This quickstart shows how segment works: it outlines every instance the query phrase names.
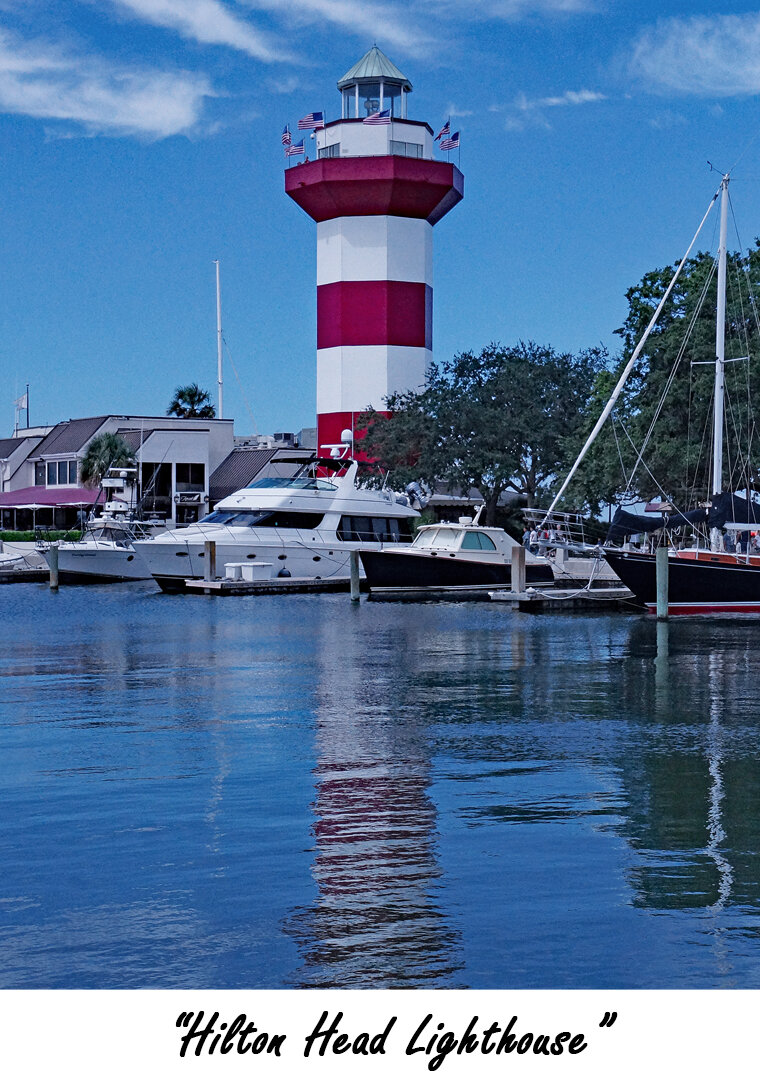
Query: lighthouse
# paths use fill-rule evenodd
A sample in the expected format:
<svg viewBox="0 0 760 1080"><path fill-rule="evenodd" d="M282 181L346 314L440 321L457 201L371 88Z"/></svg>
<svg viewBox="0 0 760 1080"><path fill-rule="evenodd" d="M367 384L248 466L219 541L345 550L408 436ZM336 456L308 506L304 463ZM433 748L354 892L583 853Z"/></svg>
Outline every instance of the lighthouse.
<svg viewBox="0 0 760 1080"><path fill-rule="evenodd" d="M433 131L427 123L408 119L409 80L375 45L337 83L341 98L341 117L315 130L316 159L285 169L285 191L317 224L317 448L341 443L344 429L355 431L357 418L369 405L381 411L388 395L422 388L432 356L433 228L463 197L463 175L450 161L435 160Z"/></svg>

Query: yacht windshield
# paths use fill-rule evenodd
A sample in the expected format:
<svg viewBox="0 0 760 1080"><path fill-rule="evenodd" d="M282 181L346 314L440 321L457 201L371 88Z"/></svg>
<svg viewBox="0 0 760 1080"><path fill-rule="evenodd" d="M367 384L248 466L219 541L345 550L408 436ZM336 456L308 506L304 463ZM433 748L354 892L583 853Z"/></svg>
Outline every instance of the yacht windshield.
<svg viewBox="0 0 760 1080"><path fill-rule="evenodd" d="M251 489L280 489L284 488L291 489L333 491L337 490L337 485L320 478L305 476L296 476L292 477L283 477L263 478L255 480L247 487Z"/></svg>
<svg viewBox="0 0 760 1080"><path fill-rule="evenodd" d="M418 548L436 548L443 547L452 549L458 547L461 535L459 531L453 528L439 528L420 531L414 541L414 546Z"/></svg>

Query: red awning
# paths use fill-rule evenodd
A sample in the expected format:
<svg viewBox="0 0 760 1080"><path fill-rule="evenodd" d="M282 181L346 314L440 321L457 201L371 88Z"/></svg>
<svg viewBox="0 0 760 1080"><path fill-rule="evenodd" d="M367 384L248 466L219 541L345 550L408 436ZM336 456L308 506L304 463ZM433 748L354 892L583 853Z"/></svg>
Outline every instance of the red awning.
<svg viewBox="0 0 760 1080"><path fill-rule="evenodd" d="M46 488L42 486L33 486L9 492L0 492L0 508L90 507L97 501L102 502L104 498L104 492L82 487L74 487Z"/></svg>

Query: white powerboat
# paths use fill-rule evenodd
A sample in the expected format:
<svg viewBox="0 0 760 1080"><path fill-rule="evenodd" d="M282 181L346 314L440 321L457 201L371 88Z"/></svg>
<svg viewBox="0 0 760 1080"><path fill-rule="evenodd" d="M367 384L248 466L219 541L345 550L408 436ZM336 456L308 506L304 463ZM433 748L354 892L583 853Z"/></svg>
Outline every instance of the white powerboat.
<svg viewBox="0 0 760 1080"><path fill-rule="evenodd" d="M136 552L164 592L185 591L185 580L206 578L205 543L214 541L217 577L224 575L226 564L256 565L256 578L348 579L350 575L350 552L356 550L378 549L386 542L412 542L412 521L419 516L408 497L383 489L363 489L356 486L357 463L349 458L292 459L299 467L292 475L261 478L221 500L210 514L196 523L134 544ZM280 457L278 465L288 462Z"/></svg>
<svg viewBox="0 0 760 1080"><path fill-rule="evenodd" d="M90 519L85 525L81 539L73 541L61 541L57 542L59 581L71 584L118 582L150 579L151 574L133 546L135 540L148 538L151 534L150 527L146 524L117 517L105 515ZM36 546L50 565L51 544L41 540Z"/></svg>

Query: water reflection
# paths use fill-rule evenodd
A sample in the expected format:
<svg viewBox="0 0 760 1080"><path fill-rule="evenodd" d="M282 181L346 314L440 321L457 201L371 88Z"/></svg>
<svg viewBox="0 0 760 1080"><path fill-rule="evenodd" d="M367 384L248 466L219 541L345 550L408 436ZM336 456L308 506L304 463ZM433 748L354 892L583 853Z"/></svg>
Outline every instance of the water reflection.
<svg viewBox="0 0 760 1080"><path fill-rule="evenodd" d="M672 622L609 615L536 617L505 611L503 605L352 605L342 597L170 598L145 589L43 590L21 586L0 596L0 762L0 862L0 984L32 986L161 986L448 987L757 986L760 982L756 952L760 923L760 720L756 706L760 658L754 621Z"/></svg>
<svg viewBox="0 0 760 1080"><path fill-rule="evenodd" d="M632 626L630 637L631 660L623 693L643 701L639 731L631 733L637 748L636 756L626 755L621 772L629 802L623 833L643 861L630 872L636 906L663 911L695 911L741 933L757 933L760 904L760 824L755 810L760 802L760 776L755 766L758 744L755 710L757 659L752 624L747 621L721 622L674 622L664 631L643 619ZM646 666L635 662L653 653L656 675L653 688L647 681ZM704 932L721 934L716 925Z"/></svg>
<svg viewBox="0 0 760 1080"><path fill-rule="evenodd" d="M361 637L347 640L343 626L333 621L322 626L317 654L314 827L315 850L312 871L318 892L314 904L294 911L285 924L300 946L304 962L292 978L295 986L390 987L453 986L462 962L459 935L451 929L440 907L438 884L441 871L436 858L436 810L428 794L431 769L428 745L416 724L406 724L404 718L410 655L376 640L372 651L380 662L373 664L373 678L368 680L366 649ZM411 655L416 650L411 631Z"/></svg>

